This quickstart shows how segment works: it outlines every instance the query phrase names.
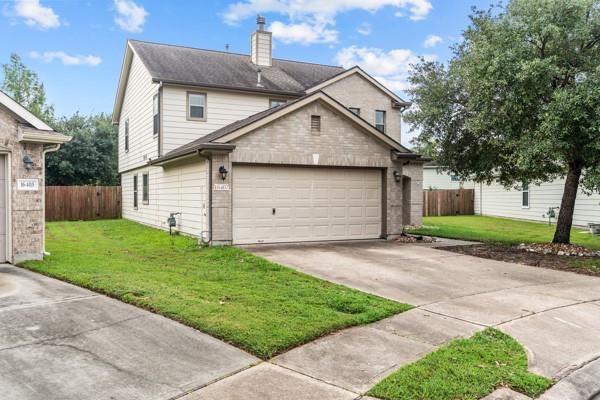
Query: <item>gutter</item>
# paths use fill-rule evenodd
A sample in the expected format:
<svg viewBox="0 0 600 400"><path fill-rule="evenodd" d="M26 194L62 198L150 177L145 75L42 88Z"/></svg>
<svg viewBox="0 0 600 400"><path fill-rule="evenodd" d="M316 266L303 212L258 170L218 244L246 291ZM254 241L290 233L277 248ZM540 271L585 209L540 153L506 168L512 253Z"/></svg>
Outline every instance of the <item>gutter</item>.
<svg viewBox="0 0 600 400"><path fill-rule="evenodd" d="M44 146L42 153L42 161L43 165L42 170L44 174L43 181L44 185L42 193L42 202L43 206L42 211L43 209L42 216L42 251L44 256L48 256L51 254L46 251L45 245L46 241L45 226L46 228L45 213L45 198L46 194L45 189L46 185L45 168L45 161L46 153L51 152L57 151L61 148L61 143L49 146Z"/></svg>
<svg viewBox="0 0 600 400"><path fill-rule="evenodd" d="M186 151L170 155L168 154L162 157L157 158L153 160L148 161L148 165L158 165L158 166L166 164L171 161L188 156L192 156L196 154L200 154L200 151L205 150L219 151L230 152L235 149L235 145L231 144L222 143L213 143L209 142L207 143L203 143L196 146L191 147Z"/></svg>
<svg viewBox="0 0 600 400"><path fill-rule="evenodd" d="M267 94L273 94L286 96L293 97L300 97L306 94L302 91L298 92L276 90L262 89L254 89L246 87L229 86L209 84L205 83L191 82L172 80L167 80L159 78L154 78L151 80L155 83L161 82L165 84L173 85L186 86L200 88L206 88L219 89L233 91L251 92Z"/></svg>

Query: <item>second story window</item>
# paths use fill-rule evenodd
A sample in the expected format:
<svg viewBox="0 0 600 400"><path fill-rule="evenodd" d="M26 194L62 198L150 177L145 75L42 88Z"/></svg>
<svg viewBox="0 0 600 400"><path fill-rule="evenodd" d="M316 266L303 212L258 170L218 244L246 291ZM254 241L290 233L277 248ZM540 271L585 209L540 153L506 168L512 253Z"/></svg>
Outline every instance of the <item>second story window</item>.
<svg viewBox="0 0 600 400"><path fill-rule="evenodd" d="M125 151L128 152L129 150L129 121L128 117L125 121L124 132L124 143Z"/></svg>
<svg viewBox="0 0 600 400"><path fill-rule="evenodd" d="M385 133L386 117L386 112L381 110L376 110L375 113L375 125L376 129L383 133Z"/></svg>
<svg viewBox="0 0 600 400"><path fill-rule="evenodd" d="M286 104L286 100L278 99L270 99L269 102L269 108L272 108L280 106Z"/></svg>
<svg viewBox="0 0 600 400"><path fill-rule="evenodd" d="M156 136L159 134L160 130L160 123L159 102L159 94L155 94L153 98L153 135Z"/></svg>
<svg viewBox="0 0 600 400"><path fill-rule="evenodd" d="M353 113L357 115L360 115L360 108L353 107L349 107L349 110Z"/></svg>
<svg viewBox="0 0 600 400"><path fill-rule="evenodd" d="M206 93L198 93L188 92L187 97L187 104L188 108L187 113L187 118L190 120L195 120L206 121Z"/></svg>

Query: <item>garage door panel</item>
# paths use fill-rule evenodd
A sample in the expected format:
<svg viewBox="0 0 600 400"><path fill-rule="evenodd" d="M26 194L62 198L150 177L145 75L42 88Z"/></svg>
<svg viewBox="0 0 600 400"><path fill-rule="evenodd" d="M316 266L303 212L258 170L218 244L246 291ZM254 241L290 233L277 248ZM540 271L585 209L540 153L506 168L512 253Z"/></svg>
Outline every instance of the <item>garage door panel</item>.
<svg viewBox="0 0 600 400"><path fill-rule="evenodd" d="M257 243L375 238L379 237L381 232L381 174L380 170L358 169L346 169L235 165L233 175L233 243ZM271 211L276 208L275 216Z"/></svg>

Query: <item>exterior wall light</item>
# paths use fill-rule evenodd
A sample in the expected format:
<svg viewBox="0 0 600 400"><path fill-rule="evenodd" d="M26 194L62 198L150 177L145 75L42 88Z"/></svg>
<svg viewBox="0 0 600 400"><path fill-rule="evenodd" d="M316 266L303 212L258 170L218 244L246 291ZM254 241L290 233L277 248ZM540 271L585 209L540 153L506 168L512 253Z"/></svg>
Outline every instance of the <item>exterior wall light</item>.
<svg viewBox="0 0 600 400"><path fill-rule="evenodd" d="M33 160L31 156L27 154L23 158L23 162L27 171L29 171L32 169L33 165Z"/></svg>
<svg viewBox="0 0 600 400"><path fill-rule="evenodd" d="M219 172L223 181L226 180L227 174L228 174L228 170L223 165L219 167Z"/></svg>
<svg viewBox="0 0 600 400"><path fill-rule="evenodd" d="M396 182L400 182L401 180L401 175L398 171L394 170L393 172L393 176Z"/></svg>

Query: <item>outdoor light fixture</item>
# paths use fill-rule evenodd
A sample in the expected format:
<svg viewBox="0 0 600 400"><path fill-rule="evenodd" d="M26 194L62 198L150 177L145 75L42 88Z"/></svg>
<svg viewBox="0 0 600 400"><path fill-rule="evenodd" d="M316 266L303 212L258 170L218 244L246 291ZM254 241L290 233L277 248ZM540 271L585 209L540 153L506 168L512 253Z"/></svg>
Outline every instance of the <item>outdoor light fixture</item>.
<svg viewBox="0 0 600 400"><path fill-rule="evenodd" d="M25 167L28 171L32 169L33 165L33 160L30 155L25 155L23 158L23 162L25 166Z"/></svg>
<svg viewBox="0 0 600 400"><path fill-rule="evenodd" d="M219 167L219 172L221 176L222 180L225 180L227 176L228 172L228 171L223 165Z"/></svg>
<svg viewBox="0 0 600 400"><path fill-rule="evenodd" d="M396 182L400 182L401 180L401 175L398 171L394 170L393 173L394 178Z"/></svg>

